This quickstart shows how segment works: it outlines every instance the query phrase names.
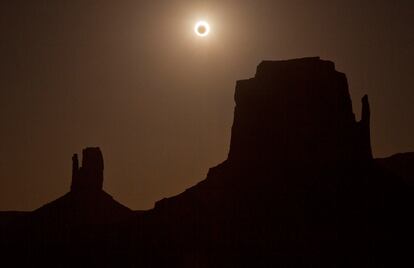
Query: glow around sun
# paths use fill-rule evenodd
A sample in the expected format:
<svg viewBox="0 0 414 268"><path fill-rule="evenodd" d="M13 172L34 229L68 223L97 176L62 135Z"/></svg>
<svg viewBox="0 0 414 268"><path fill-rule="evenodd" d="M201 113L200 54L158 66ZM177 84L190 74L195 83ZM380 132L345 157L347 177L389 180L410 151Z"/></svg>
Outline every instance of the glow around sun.
<svg viewBox="0 0 414 268"><path fill-rule="evenodd" d="M205 21L199 21L195 24L194 31L198 36L203 37L207 36L209 34L210 30L210 25Z"/></svg>

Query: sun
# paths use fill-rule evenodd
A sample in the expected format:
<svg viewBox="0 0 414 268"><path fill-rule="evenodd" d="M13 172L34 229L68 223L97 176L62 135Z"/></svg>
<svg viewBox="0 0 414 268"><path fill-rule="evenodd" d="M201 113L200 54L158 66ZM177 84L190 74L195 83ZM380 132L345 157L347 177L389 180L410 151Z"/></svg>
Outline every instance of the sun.
<svg viewBox="0 0 414 268"><path fill-rule="evenodd" d="M194 30L197 35L201 37L204 37L208 35L210 31L210 25L205 21L198 21L195 25Z"/></svg>

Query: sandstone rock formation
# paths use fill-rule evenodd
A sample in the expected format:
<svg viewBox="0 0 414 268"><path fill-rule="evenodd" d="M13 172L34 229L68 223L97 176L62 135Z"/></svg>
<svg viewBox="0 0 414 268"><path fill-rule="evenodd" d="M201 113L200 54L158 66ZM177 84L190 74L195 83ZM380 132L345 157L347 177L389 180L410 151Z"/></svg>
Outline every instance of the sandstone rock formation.
<svg viewBox="0 0 414 268"><path fill-rule="evenodd" d="M132 215L132 211L128 208L114 200L110 195L103 191L103 177L104 166L103 157L100 148L85 148L82 153L82 166L79 168L77 153L72 156L72 176L71 191L58 199L49 203L34 211L34 216L39 219L46 222L50 222L57 227L69 225L99 224L119 222L127 218Z"/></svg>
<svg viewBox="0 0 414 268"><path fill-rule="evenodd" d="M79 168L79 162L77 154L74 154L72 158L73 163L72 166L72 178L71 191L91 191L102 190L103 186L103 174L104 166L103 157L101 152L99 148L85 148L82 153L82 166L83 167Z"/></svg>
<svg viewBox="0 0 414 268"><path fill-rule="evenodd" d="M257 68L256 76L250 79L237 81L235 97L236 104L229 156L229 160L238 160L250 161L256 159L271 164L280 163L297 165L302 164L312 165L319 164L327 165L346 161L365 160L372 158L369 133L369 106L367 96L363 100L362 120L356 123L348 90L346 75L335 70L334 63L327 61L323 61L318 58L306 58L297 60L283 61L264 61Z"/></svg>
<svg viewBox="0 0 414 268"><path fill-rule="evenodd" d="M155 247L149 247L159 266L164 266L168 264L167 252L176 258L174 264L178 267L192 267L185 262L192 257L192 264L202 261L208 267L368 267L395 265L396 256L403 260L406 252L400 247L391 248L389 243L403 245L406 241L410 223L407 211L413 202L412 189L407 187L399 177L377 165L372 157L370 137L370 109L367 96L363 96L361 119L357 121L354 115L345 75L335 70L334 63L316 58L307 58L285 61L266 61L261 63L254 78L237 82L235 97L236 104L228 159L210 170L206 179L176 196L158 201L148 217L150 224L143 227L164 251L156 251ZM155 260L144 258L143 266ZM150 238L143 235L136 238L144 241ZM185 245L198 245L194 249Z"/></svg>
<svg viewBox="0 0 414 268"><path fill-rule="evenodd" d="M73 176L71 190L68 194L36 210L8 231L1 249L11 256L18 255L24 266L36 264L53 267L91 266L95 267L402 267L411 262L412 225L411 212L414 201L414 188L391 170L396 162L373 161L370 138L370 109L367 96L362 97L362 117L358 122L354 115L345 75L335 70L334 63L316 58L305 58L286 61L264 61L258 66L255 78L237 81L235 97L236 104L228 159L208 171L207 178L180 194L156 202L154 209L137 214L116 202L102 190L103 176L103 158L99 148L88 148L83 151L82 168L75 154L73 158Z"/></svg>

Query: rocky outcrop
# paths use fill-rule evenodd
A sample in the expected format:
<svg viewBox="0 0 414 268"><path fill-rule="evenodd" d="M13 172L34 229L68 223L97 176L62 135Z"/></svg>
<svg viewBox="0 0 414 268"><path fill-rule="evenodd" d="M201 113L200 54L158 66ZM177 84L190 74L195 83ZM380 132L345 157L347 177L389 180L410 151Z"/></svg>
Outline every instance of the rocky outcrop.
<svg viewBox="0 0 414 268"><path fill-rule="evenodd" d="M278 163L300 165L335 165L341 163L372 158L369 136L369 107L367 95L363 99L362 121L357 122L353 113L346 76L342 73L336 71L333 63L315 58L300 59L284 61L264 61L258 67L254 78L238 81L236 86L235 99L236 103L229 156L229 161L256 161L272 165Z"/></svg>
<svg viewBox="0 0 414 268"><path fill-rule="evenodd" d="M77 153L72 156L72 178L71 191L63 196L49 203L34 211L35 218L53 225L57 228L64 226L91 224L102 224L122 221L132 215L132 210L114 200L111 195L103 191L104 165L103 156L99 147L89 147L82 150L82 165L80 168Z"/></svg>
<svg viewBox="0 0 414 268"><path fill-rule="evenodd" d="M152 258L142 262L144 266L156 259L161 266L167 262L166 253L177 257L176 267L191 267L184 264L189 256L197 256L191 264L208 261L210 267L370 267L395 264L395 253L388 243L405 243L402 234L408 232L410 223L406 212L413 202L412 192L398 176L381 168L372 158L370 135L370 109L367 95L362 98L361 120L357 121L353 112L346 76L335 70L334 63L316 58L305 58L285 61L264 61L258 67L255 77L237 82L235 96L236 104L228 159L210 170L206 179L176 196L158 201L153 211L142 217L150 222L142 229L152 237L138 236L137 240L157 240L158 246L169 250L157 252L155 247L148 249L153 253ZM194 249L185 245L198 245ZM211 253L211 247L219 251Z"/></svg>
<svg viewBox="0 0 414 268"><path fill-rule="evenodd" d="M79 162L77 154L74 154L72 158L72 178L71 191L93 191L102 190L103 186L103 178L104 166L103 157L101 152L99 148L93 148L85 148L82 153L82 167L79 167Z"/></svg>

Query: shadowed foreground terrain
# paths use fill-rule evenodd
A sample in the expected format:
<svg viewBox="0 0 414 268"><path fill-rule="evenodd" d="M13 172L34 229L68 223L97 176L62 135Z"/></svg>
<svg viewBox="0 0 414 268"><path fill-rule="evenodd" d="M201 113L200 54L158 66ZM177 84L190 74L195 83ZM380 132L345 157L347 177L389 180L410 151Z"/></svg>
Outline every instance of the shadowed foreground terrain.
<svg viewBox="0 0 414 268"><path fill-rule="evenodd" d="M255 78L237 81L235 96L236 104L228 160L209 170L206 179L176 196L158 201L153 209L146 211L132 211L114 200L102 190L104 164L100 148L85 148L80 167L77 155L73 156L73 171L71 192L31 213L10 212L1 214L1 252L13 265L64 267L319 267L387 267L407 265L412 253L412 225L411 213L414 202L413 188L414 184L413 171L414 158L412 154L400 154L389 158L373 160L370 141L370 109L367 95L362 100L361 120L355 120L345 75L335 70L334 63L316 58L306 58L286 61L264 61L258 66Z"/></svg>

